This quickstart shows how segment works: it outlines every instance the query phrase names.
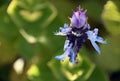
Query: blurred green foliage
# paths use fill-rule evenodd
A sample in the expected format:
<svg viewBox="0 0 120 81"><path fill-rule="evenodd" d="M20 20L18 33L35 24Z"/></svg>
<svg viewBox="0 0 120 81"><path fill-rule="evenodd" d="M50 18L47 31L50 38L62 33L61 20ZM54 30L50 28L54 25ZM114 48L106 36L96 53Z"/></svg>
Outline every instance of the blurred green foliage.
<svg viewBox="0 0 120 81"><path fill-rule="evenodd" d="M120 1L118 0L62 0L57 0L59 1L51 0L1 0L0 3L0 81L109 81L108 75L108 72L120 71L120 50L119 52L120 45L119 41L120 41ZM81 49L78 59L79 63L75 65L71 65L68 61L68 59L67 59L63 62L56 61L54 58L55 55L60 55L63 51L63 46L65 39L65 37L60 37L54 36L54 32L59 29L59 27L63 26L64 22L70 23L68 17L72 16L72 10L78 6L81 5L83 9L87 9L88 20L93 28L96 26L102 26L100 27L99 27L101 35L105 35L107 40L108 44L104 45L101 45L101 49L102 53L99 57L97 54L92 54L90 53L95 53L87 50L88 49L90 48L88 44L86 50L85 46Z"/></svg>
<svg viewBox="0 0 120 81"><path fill-rule="evenodd" d="M103 22L106 28L109 32L110 35L107 37L108 44L105 46L106 45L102 46L102 49L101 49L103 53L99 58L99 60L105 69L110 72L117 71L120 69L120 62L119 64L120 60L120 52L119 47L120 49L120 42L119 44L120 39L119 35L120 37L120 2L119 0L115 0L111 1L112 0L108 1L104 7L104 9L102 15ZM107 51L106 49L107 47Z"/></svg>

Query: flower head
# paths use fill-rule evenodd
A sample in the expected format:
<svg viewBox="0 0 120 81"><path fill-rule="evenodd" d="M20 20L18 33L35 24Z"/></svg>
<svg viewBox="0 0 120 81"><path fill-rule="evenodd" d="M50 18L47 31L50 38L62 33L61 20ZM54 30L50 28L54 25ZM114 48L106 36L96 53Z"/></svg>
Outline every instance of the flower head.
<svg viewBox="0 0 120 81"><path fill-rule="evenodd" d="M79 7L78 6L78 10L75 12L74 10L72 17L71 19L70 17L71 25L72 27L79 28L83 27L87 21L86 12L86 10L84 10Z"/></svg>
<svg viewBox="0 0 120 81"><path fill-rule="evenodd" d="M102 37L98 36L97 37L98 31L98 30L96 27L94 30L90 30L90 26L87 21L86 12L87 11L85 11L79 7L77 11L73 13L71 20L70 18L71 22L70 25L66 24L64 24L64 27L60 27L60 31L55 33L55 35L57 35L66 36L66 40L64 46L64 50L65 52L61 55L54 57L58 60L63 60L67 58L67 56L72 64L73 64L77 62L76 58L78 53L80 50L80 49L82 46L86 41L88 39L90 40L92 44L96 51L100 54L100 50L98 45L95 43L98 42L104 44L107 42L105 41L104 41Z"/></svg>

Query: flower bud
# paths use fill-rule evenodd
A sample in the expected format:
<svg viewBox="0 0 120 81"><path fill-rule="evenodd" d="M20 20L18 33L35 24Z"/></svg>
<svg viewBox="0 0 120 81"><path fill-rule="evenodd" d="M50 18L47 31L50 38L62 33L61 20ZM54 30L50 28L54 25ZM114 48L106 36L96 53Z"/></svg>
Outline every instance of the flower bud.
<svg viewBox="0 0 120 81"><path fill-rule="evenodd" d="M84 10L79 7L77 11L75 12L73 12L72 18L70 18L71 23L71 27L80 28L84 26L87 20L86 14L86 10Z"/></svg>

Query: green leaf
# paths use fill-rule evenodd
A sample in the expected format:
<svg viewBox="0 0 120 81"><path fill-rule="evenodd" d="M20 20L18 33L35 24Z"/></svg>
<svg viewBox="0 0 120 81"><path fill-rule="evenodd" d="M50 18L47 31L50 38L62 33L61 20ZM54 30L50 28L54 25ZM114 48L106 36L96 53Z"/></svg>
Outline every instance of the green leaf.
<svg viewBox="0 0 120 81"><path fill-rule="evenodd" d="M117 36L111 36L107 38L107 44L105 45L101 45L101 52L102 52L100 56L99 56L97 60L98 60L101 66L108 71L112 72L115 71L119 70L120 66L120 62L119 64L120 60L120 51L119 50L120 46L120 42L119 44L120 39L119 35Z"/></svg>
<svg viewBox="0 0 120 81"><path fill-rule="evenodd" d="M107 29L111 34L116 35L120 34L120 1L118 0L109 0L105 6L104 9L102 16L102 18Z"/></svg>
<svg viewBox="0 0 120 81"><path fill-rule="evenodd" d="M10 4L7 11L11 18L18 28L21 35L28 43L34 45L32 46L37 46L33 44L38 44L39 42L39 46L38 47L34 47L38 50L41 50L41 52L39 51L40 53L38 54L42 54L47 52L42 50L44 47L48 49L44 49L46 50L50 50L49 49L54 52L51 53L54 53L59 49L55 50L55 51L53 50L57 48L61 45L62 42L63 43L60 39L62 38L57 38L57 36L54 36L54 32L59 28L60 24L62 24L61 20L58 18L56 9L54 7L51 3L43 1L44 2L39 1L35 0L35 2L37 1L37 3L31 3L28 2L23 0L24 1L13 0ZM28 6L24 6L28 4L29 4ZM36 51L34 48L34 53ZM61 43L58 43L60 40ZM58 44L58 47L56 45ZM34 0L30 0L32 1ZM31 7L32 5L32 9Z"/></svg>
<svg viewBox="0 0 120 81"><path fill-rule="evenodd" d="M120 46L120 42L119 44L120 38L119 39L120 35L120 1L118 0L109 0L104 7L103 14L102 12L102 17L104 22L102 22L106 25L105 26L109 32L111 34L106 38L108 43L106 45L102 45L101 48L102 55L101 53L100 57L96 57L98 58L97 60L104 69L110 72L116 71L119 70L120 66L119 60L120 62L119 56L120 58L120 52L119 50Z"/></svg>
<svg viewBox="0 0 120 81"><path fill-rule="evenodd" d="M51 55L55 54L56 51L57 53L59 46L64 42L58 43L59 42L61 38L56 39L57 37L56 35L55 37L53 32L54 32L58 29L60 24L62 23L60 19L58 18L56 9L54 7L51 3L39 0L35 0L31 0L31 2L22 0L23 1L13 0L10 4L7 11L10 16L12 20L16 25L19 31L18 31L21 35L23 37L19 37L16 46L17 46L20 53L21 55L22 53L25 57L29 56L29 52L30 54L30 56L36 54L40 54L42 56L46 57L47 55ZM57 43L58 44L58 48L57 45ZM34 1L34 3L32 2ZM25 41L22 41L23 40ZM57 50L54 50L55 49ZM47 50L49 51L46 51ZM55 52L52 52L53 51Z"/></svg>
<svg viewBox="0 0 120 81"><path fill-rule="evenodd" d="M19 35L18 28L16 28L16 27L6 12L7 8L8 5L3 6L0 10L0 19L1 17L0 22L0 35L5 41L10 43L14 43L14 42Z"/></svg>
<svg viewBox="0 0 120 81"><path fill-rule="evenodd" d="M36 0L30 0L32 1L31 4L32 5L28 5L26 4L29 4L29 2L22 0L24 1L13 0L10 4L7 11L13 21L19 29L21 34L27 41L31 43L32 42L34 42L39 41L39 37L46 27L48 27L48 26L55 18L57 14L56 10L55 9L51 4L52 3L42 2L41 4L41 0L39 2ZM28 37L33 37L34 39L34 41L30 41L30 38ZM38 2L37 4L33 3L33 1L37 1ZM27 5L28 6L24 6L26 5ZM32 6L32 9L31 7Z"/></svg>
<svg viewBox="0 0 120 81"><path fill-rule="evenodd" d="M6 64L11 63L16 59L17 55L17 51L14 47L15 42L17 38L17 37L19 34L16 27L15 27L14 23L12 23L11 19L9 17L6 12L7 8L8 5L5 5L1 7L0 12L0 19L1 17L0 22L0 55L3 57L0 57L0 65L2 65Z"/></svg>
<svg viewBox="0 0 120 81"><path fill-rule="evenodd" d="M97 66L94 70L90 77L87 81L109 81L108 78L109 77L106 77L105 73Z"/></svg>
<svg viewBox="0 0 120 81"><path fill-rule="evenodd" d="M74 81L72 80L79 81L94 81L92 80L101 81L108 81L106 76L102 70L97 67L96 66L96 65L91 62L87 57L81 56L83 57L79 56L79 63L75 65L70 64L68 59L66 59L63 63L62 61L60 65L58 62L57 62L53 60L52 59L49 63L49 66L52 71L52 72L54 75L58 80L59 81L72 81L70 80Z"/></svg>

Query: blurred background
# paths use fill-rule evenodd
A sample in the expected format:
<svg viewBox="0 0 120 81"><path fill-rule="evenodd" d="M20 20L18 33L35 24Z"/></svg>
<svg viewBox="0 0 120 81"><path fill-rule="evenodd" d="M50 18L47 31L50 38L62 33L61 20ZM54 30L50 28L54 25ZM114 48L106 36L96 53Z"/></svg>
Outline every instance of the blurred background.
<svg viewBox="0 0 120 81"><path fill-rule="evenodd" d="M0 81L120 81L120 0L0 0ZM58 36L54 36L54 32L60 28L58 27L62 27L64 23L70 23L68 18L72 16L72 11L77 9L76 8L80 5L83 9L87 9L88 22L91 26L91 30L96 27L99 28L99 35L106 39L107 43L106 45L100 45L101 51L101 55L98 55L88 40L81 49L79 53L79 58L78 56L79 63L73 66L69 62L67 58L64 62L55 60L55 56L63 53L64 40L67 38Z"/></svg>

